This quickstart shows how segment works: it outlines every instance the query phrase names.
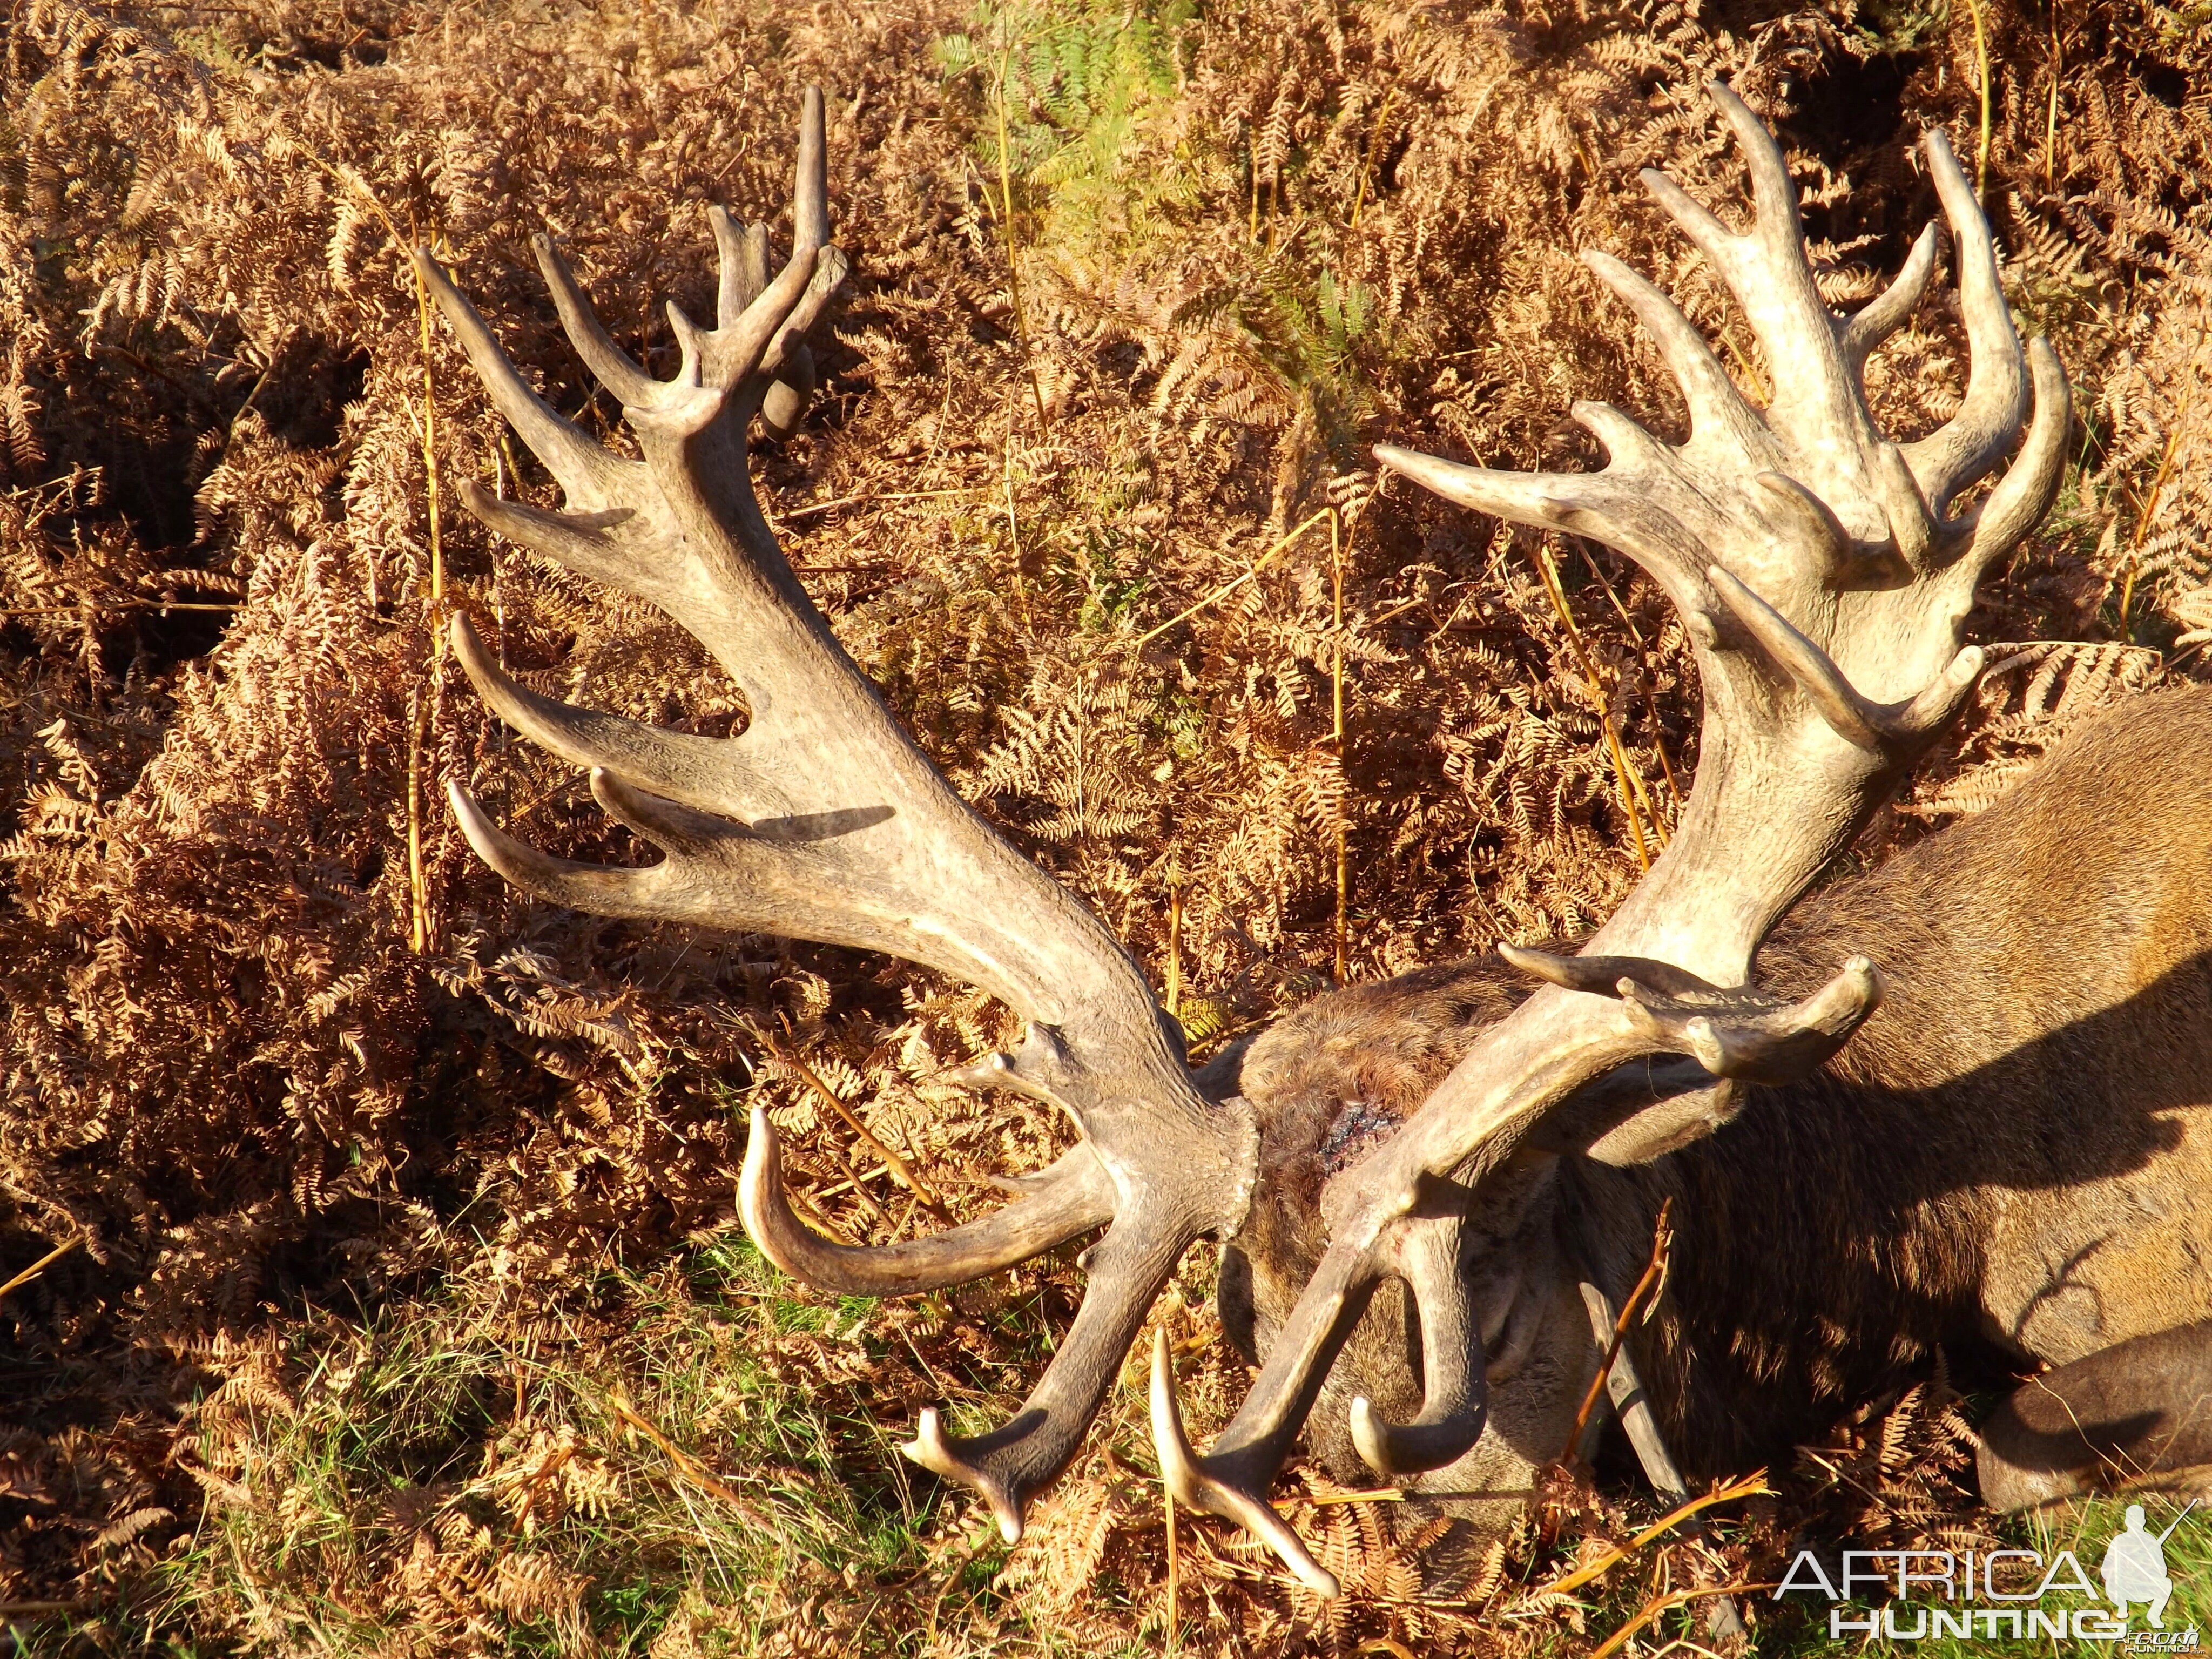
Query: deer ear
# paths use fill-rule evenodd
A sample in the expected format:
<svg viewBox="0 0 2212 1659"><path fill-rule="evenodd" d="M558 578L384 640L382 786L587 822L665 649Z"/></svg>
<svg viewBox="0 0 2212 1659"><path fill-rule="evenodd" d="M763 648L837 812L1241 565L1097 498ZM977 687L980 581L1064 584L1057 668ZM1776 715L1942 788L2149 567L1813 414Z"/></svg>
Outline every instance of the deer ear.
<svg viewBox="0 0 2212 1659"><path fill-rule="evenodd" d="M1717 1079L1687 1057L1658 1057L1629 1062L1592 1081L1551 1112L1529 1138L1530 1150L1586 1157L1618 1168L1645 1164L1714 1133L1737 1115L1744 1103L1744 1085L1733 1079Z"/></svg>

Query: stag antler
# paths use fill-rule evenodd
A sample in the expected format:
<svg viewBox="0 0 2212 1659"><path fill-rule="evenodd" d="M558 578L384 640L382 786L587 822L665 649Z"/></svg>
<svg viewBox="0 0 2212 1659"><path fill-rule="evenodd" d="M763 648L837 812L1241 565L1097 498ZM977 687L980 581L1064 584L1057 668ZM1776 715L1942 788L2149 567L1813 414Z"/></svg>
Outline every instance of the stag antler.
<svg viewBox="0 0 2212 1659"><path fill-rule="evenodd" d="M569 338L597 378L620 398L644 459L619 459L550 409L524 383L477 312L426 252L416 262L495 404L562 485L569 511L552 514L461 486L466 507L494 531L575 571L659 605L702 641L748 694L751 721L741 737L720 741L669 732L539 696L503 672L463 617L453 625L455 653L488 704L532 741L590 772L602 808L666 854L649 869L605 868L557 860L507 836L456 782L452 807L475 850L511 881L543 898L603 914L700 923L884 951L967 979L1005 1001L1030 1022L1022 1048L975 1069L970 1081L1018 1090L1066 1110L1084 1139L1003 1212L935 1237L882 1249L840 1248L807 1231L784 1196L775 1132L757 1110L740 1185L741 1212L757 1243L787 1273L833 1290L873 1295L915 1293L1000 1269L1104 1224L1108 1231L1084 1255L1091 1282L1077 1319L1017 1417L977 1439L951 1439L927 1410L908 1455L986 1496L1009 1542L1019 1537L1026 1500L1066 1465L1181 1252L1201 1233L1234 1233L1249 1198L1257 1136L1247 1112L1208 1103L1194 1089L1176 1036L1132 960L1085 908L978 818L891 718L799 586L753 497L745 440L753 416L788 428L812 377L803 340L843 278L844 257L830 243L822 98L811 90L804 104L791 258L769 280L764 226L744 231L719 207L709 210L721 265L717 327L704 331L669 307L683 361L672 380L655 380L611 340L550 242L538 238L538 255Z"/></svg>
<svg viewBox="0 0 2212 1659"><path fill-rule="evenodd" d="M1402 1131L1323 1193L1332 1241L1242 1408L1204 1458L1185 1445L1163 1353L1156 1358L1154 1435L1183 1501L1254 1527L1310 1583L1334 1585L1265 1502L1265 1490L1377 1277L1394 1269L1400 1235L1439 1179L1475 1180L1503 1161L1551 1108L1623 1061L1656 1053L1691 1054L1715 1074L1776 1083L1816 1067L1867 1018L1881 993L1873 965L1856 957L1813 999L1787 1008L1743 987L1765 933L1905 779L1976 682L1983 653L1960 642L1978 580L2046 512L2060 479L2070 410L2065 375L2045 341L2022 350L2001 293L1990 230L1942 133L1929 134L1925 154L1958 248L1960 297L1972 358L1968 391L1956 418L1928 438L1900 447L1880 435L1866 404L1860 374L1869 351L1910 313L1935 265L1933 224L1889 290L1850 319L1833 317L1820 297L1804 249L1796 191L1776 142L1730 90L1711 88L1748 161L1756 212L1750 229L1736 234L1656 172L1644 179L1731 289L1765 354L1775 392L1764 411L1748 405L1696 329L1660 290L1606 254L1585 257L1650 332L1690 405L1688 440L1668 447L1609 405L1580 402L1572 412L1608 449L1608 465L1591 475L1528 475L1480 470L1382 445L1378 459L1455 502L1522 523L1589 536L1623 550L1654 577L1687 621L1705 702L1697 784L1668 850L1577 959L1511 955L1547 984L1482 1036ZM2018 435L2033 385L2033 418L2017 459L1977 508L1954 517L1951 503L1995 467Z"/></svg>

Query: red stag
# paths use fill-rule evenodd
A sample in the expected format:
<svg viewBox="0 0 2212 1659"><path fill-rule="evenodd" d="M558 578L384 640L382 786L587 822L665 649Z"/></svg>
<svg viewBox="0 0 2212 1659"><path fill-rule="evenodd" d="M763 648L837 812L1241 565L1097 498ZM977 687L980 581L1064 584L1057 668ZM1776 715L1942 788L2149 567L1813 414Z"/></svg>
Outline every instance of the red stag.
<svg viewBox="0 0 2212 1659"><path fill-rule="evenodd" d="M751 723L726 741L674 733L539 696L504 674L461 618L454 649L488 704L525 736L590 772L600 805L665 855L640 870L565 863L510 839L456 785L453 809L477 853L526 891L591 911L822 940L902 956L985 988L1029 1022L1024 1044L963 1074L1060 1108L1081 1139L993 1217L908 1243L851 1249L805 1229L782 1194L775 1131L757 1111L739 1190L744 1222L765 1255L799 1279L845 1293L914 1294L998 1270L1088 1233L1085 1303L1036 1386L1004 1427L959 1440L925 1411L909 1456L981 1492L1012 1540L1030 1498L1067 1465L1181 1253L1201 1235L1224 1239L1224 1311L1262 1362L1244 1406L1203 1455L1185 1440L1164 1343L1155 1352L1152 1408L1163 1474L1180 1501L1250 1527L1316 1589L1336 1588L1265 1496L1302 1428L1327 1460L1474 1503L1516 1500L1566 1435L1663 1200L1679 1219L1674 1274L1610 1380L1619 1416L1656 1482L1680 1487L1670 1439L1697 1468L1741 1462L1808 1428L1939 1342L2057 1364L1989 1425L1982 1480L1993 1503L2030 1502L2094 1475L2212 1461L2212 1428L2188 1407L2212 1388L2212 989L2201 954L2212 941L2212 696L2170 694L2108 717L1999 805L1858 878L1808 891L1925 755L1984 670L1961 632L1980 579L2046 512L2062 475L2070 404L2056 355L2014 334L1986 222L1940 134L1926 155L1954 237L1972 378L1955 418L1910 444L1881 436L1860 384L1866 356L1917 305L1938 254L1932 224L1886 293L1846 319L1819 298L1781 153L1740 100L1713 88L1748 161L1756 212L1739 234L1656 173L1650 187L1735 295L1765 356L1774 395L1754 409L1672 301L1614 259L1588 261L1650 331L1689 405L1688 438L1668 446L1607 405L1576 405L1610 460L1588 475L1495 473L1382 447L1382 463L1468 507L1606 542L1647 570L1686 621L1705 693L1697 784L1667 851L1576 955L1518 950L1335 994L1197 1075L1141 972L1092 915L971 811L896 724L798 584L752 495L747 428L795 423L813 375L804 343L846 270L830 239L821 98L805 100L791 257L771 278L765 231L710 210L722 266L715 327L669 312L683 356L672 380L649 377L610 339L549 241L538 255L578 354L623 406L643 459L620 459L546 407L428 256L421 267L498 409L563 487L568 510L552 514L461 486L469 511L515 543L666 610L747 691ZM2018 446L1977 505L1953 509Z"/></svg>

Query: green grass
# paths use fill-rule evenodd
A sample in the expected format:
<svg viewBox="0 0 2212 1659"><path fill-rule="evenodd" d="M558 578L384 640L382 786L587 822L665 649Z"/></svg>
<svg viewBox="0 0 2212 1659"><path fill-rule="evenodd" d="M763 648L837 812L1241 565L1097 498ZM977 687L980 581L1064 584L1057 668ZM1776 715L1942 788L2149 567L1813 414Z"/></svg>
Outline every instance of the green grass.
<svg viewBox="0 0 2212 1659"><path fill-rule="evenodd" d="M304 1321L262 1364L224 1359L232 1382L202 1401L194 1465L208 1471L211 1501L194 1529L88 1632L62 1620L21 1628L17 1651L42 1656L99 1650L204 1659L243 1653L602 1655L757 1653L793 1619L809 1619L854 1655L916 1655L950 1640L959 1652L1043 1658L1117 1650L1074 1639L997 1579L1007 1557L974 1507L909 1474L894 1444L913 1419L909 1402L880 1396L911 1342L952 1388L952 1427L971 1432L1003 1414L1007 1390L1042 1363L1054 1320L1023 1295L889 1304L799 1291L734 1233L694 1248L650 1276L610 1270L569 1289L558 1310L525 1319L467 1283L369 1316ZM2100 1645L1948 1638L1907 1642L1829 1638L1825 1599L1756 1600L1757 1653L1799 1659L1846 1653L1946 1659ZM2102 1498L2001 1523L2008 1547L2075 1555L2093 1581L2125 1503ZM2176 1588L2166 1627L2212 1633L2212 1514L2183 1520L2166 1551ZM1547 1629L1539 1652L1581 1653L1632 1620L1653 1590L1649 1559L1588 1592L1583 1635ZM1119 1466L1149 1493L1133 1384L1108 1412ZM1679 1639L1703 1644L1701 1607L1668 1612L1638 1639L1648 1654ZM1139 1632L1157 1624L1109 1571L1091 1589L1093 1612L1127 1606ZM477 1643L424 1621L449 1605L477 1620ZM569 1448L538 1504L518 1501L558 1446ZM2180 1505L2147 1498L2152 1531L2165 1528ZM2087 1598L2054 1592L2044 1606L2070 1611ZM1854 1621L1879 1607L1863 1599L1841 1604ZM1846 1540L1815 1550L1831 1572ZM975 1334L965 1350L945 1336L955 1322ZM796 1341L811 1357L796 1364L777 1346ZM1556 1559L1531 1565L1532 1583L1553 1575Z"/></svg>
<svg viewBox="0 0 2212 1659"><path fill-rule="evenodd" d="M1020 256L1084 284L1117 273L1181 264L1196 228L1227 222L1246 227L1249 245L1221 271L1181 301L1172 319L1178 330L1213 323L1273 374L1280 393L1302 405L1328 447L1347 466L1362 456L1356 437L1377 405L1374 385L1399 355L1372 289L1333 268L1332 233L1352 204L1327 201L1317 218L1299 187L1310 161L1304 145L1291 143L1263 180L1256 132L1198 128L1164 143L1152 129L1173 107L1198 6L1186 0L983 0L966 32L947 35L937 48L949 85L976 99L975 155L980 173L995 185L1004 161Z"/></svg>
<svg viewBox="0 0 2212 1659"><path fill-rule="evenodd" d="M807 1335L868 1355L883 1310L850 1298L802 1299L741 1240L718 1241L654 1279L609 1273L580 1300L597 1312L520 1321L474 1304L465 1287L356 1323L328 1318L295 1335L279 1368L283 1392L224 1390L202 1404L198 1458L222 1482L190 1543L162 1562L138 1633L231 1632L240 1649L368 1653L419 1633L423 1606L448 1591L483 1610L512 1654L641 1653L679 1615L705 1653L754 1651L806 1587L866 1602L873 1589L930 1568L934 1507L904 1468L861 1389L813 1382L769 1357L777 1337ZM908 1645L886 1629L879 1651Z"/></svg>
<svg viewBox="0 0 2212 1659"><path fill-rule="evenodd" d="M915 1411L890 1384L908 1353L949 1389L949 1427L972 1432L1004 1419L1010 1393L1045 1363L1057 1316L1027 1294L882 1303L803 1291L733 1233L690 1249L652 1274L606 1270L534 1316L514 1312L511 1291L459 1281L368 1316L317 1315L289 1328L281 1348L218 1356L194 1413L190 1466L203 1472L210 1500L193 1528L91 1617L18 1625L16 1653L130 1652L206 1659L230 1654L613 1656L756 1654L796 1620L842 1654L897 1656L951 1642L963 1652L1049 1659L1077 1650L996 1582L1007 1554L976 1505L953 1499L897 1455Z"/></svg>

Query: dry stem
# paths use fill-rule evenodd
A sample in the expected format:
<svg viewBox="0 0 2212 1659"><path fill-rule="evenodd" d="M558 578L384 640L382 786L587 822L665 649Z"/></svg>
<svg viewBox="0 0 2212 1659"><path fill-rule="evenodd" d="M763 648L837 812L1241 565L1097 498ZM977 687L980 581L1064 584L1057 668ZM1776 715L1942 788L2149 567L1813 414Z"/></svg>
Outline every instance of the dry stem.
<svg viewBox="0 0 2212 1659"><path fill-rule="evenodd" d="M37 1278L47 1267L85 1242L81 1235L55 1247L31 1265L0 1285L0 1297L3 1297Z"/></svg>
<svg viewBox="0 0 2212 1659"><path fill-rule="evenodd" d="M1603 725L1620 798L1628 817L1637 855L1643 868L1649 870L1652 861L1637 799L1645 794L1640 777L1632 777L1613 714L1613 705L1574 623L1549 550L1539 544L1536 561L1546 592L1565 629L1573 654L1583 675Z"/></svg>
<svg viewBox="0 0 2212 1659"><path fill-rule="evenodd" d="M1620 1310L1602 1362L1588 1389L1559 1462L1565 1464L1573 1455L1617 1358L1639 1304L1663 1282L1671 1244L1671 1197L1663 1200L1656 1223L1651 1254L1646 1268Z"/></svg>
<svg viewBox="0 0 2212 1659"><path fill-rule="evenodd" d="M908 1188L939 1221L950 1224L953 1218L939 1197L908 1162L875 1135L852 1109L797 1054L780 1045L769 1045L777 1060L791 1068L824 1102L882 1161L893 1177Z"/></svg>

